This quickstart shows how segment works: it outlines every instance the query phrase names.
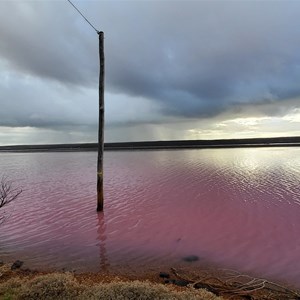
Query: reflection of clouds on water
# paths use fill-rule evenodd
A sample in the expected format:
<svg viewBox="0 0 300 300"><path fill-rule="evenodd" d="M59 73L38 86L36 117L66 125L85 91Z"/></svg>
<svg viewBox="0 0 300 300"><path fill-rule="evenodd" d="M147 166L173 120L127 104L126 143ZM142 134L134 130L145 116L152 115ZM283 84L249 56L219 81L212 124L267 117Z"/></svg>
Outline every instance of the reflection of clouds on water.
<svg viewBox="0 0 300 300"><path fill-rule="evenodd" d="M243 148L211 149L198 149L159 151L154 152L155 158L159 163L163 169L167 173L181 174L187 185L194 184L200 186L200 184L204 187L199 190L199 195L205 195L212 189L221 194L231 194L231 198L237 197L245 202L255 202L263 200L269 205L276 203L300 203L298 199L300 178L300 147L267 147L265 148ZM163 177L162 182L167 181Z"/></svg>
<svg viewBox="0 0 300 300"><path fill-rule="evenodd" d="M295 163L300 166L300 148L288 148L289 156L283 155L286 151L286 148L273 148L239 148L217 149L204 149L184 150L180 150L184 163L190 161L197 162L209 166L221 168L232 169L234 168L234 172L240 169L244 171L253 171L257 170L262 171L266 169L272 169L280 167L284 168L289 166L290 162Z"/></svg>

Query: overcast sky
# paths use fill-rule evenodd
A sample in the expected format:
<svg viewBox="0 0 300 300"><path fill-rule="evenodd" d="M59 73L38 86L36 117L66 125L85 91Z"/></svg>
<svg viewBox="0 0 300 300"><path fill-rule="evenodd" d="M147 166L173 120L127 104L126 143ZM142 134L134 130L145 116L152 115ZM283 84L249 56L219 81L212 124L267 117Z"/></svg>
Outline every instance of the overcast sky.
<svg viewBox="0 0 300 300"><path fill-rule="evenodd" d="M105 138L106 142L152 140L236 138L251 137L300 136L300 1L138 1L81 1L72 1L98 30L105 31L106 76L105 81ZM99 57L98 52L98 35L66 0L0 0L0 145L87 142L97 142Z"/></svg>

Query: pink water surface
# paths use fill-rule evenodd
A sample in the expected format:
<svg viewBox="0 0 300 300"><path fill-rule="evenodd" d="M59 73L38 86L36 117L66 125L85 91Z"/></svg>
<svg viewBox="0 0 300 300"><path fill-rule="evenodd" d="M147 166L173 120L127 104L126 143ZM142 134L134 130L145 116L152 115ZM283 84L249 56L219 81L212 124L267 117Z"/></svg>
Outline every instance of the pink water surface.
<svg viewBox="0 0 300 300"><path fill-rule="evenodd" d="M17 201L6 207L5 213L8 218L0 227L0 260L23 259L29 267L50 268L84 271L96 271L104 269L142 267L146 269L186 265L194 268L212 265L234 269L274 280L282 280L300 287L300 148L251 148L247 149L228 149L137 151L105 152L105 198L104 213L96 213L96 152L48 153L0 153L0 171L14 180L14 185L23 187L23 192ZM183 262L182 258L189 255L198 255L199 261L192 263Z"/></svg>

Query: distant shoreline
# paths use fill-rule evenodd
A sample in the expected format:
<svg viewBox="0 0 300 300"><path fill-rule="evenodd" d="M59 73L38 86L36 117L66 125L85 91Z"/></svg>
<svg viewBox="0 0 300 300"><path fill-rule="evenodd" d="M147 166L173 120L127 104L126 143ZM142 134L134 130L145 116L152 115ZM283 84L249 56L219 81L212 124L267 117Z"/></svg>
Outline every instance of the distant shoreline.
<svg viewBox="0 0 300 300"><path fill-rule="evenodd" d="M283 147L300 146L300 137L278 137L274 138L260 138L238 139L201 140L188 140L166 141L152 141L130 142L104 143L104 149L109 151L116 150L136 150L181 149L194 149L217 148L253 147ZM0 152L44 152L85 151L97 151L98 147L98 143L77 143L75 144L59 144L37 145L22 145L0 146Z"/></svg>

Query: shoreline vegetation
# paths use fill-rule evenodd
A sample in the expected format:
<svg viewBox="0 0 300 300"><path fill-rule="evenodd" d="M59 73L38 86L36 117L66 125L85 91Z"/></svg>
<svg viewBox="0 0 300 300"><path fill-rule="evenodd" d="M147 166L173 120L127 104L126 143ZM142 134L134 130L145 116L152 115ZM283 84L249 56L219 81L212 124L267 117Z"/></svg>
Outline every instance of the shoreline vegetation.
<svg viewBox="0 0 300 300"><path fill-rule="evenodd" d="M10 300L17 299L45 299L43 300L60 299L66 300L70 299L92 299L145 300L159 299L164 300L220 300L225 299L216 295L206 290L198 290L180 286L163 284L159 277L155 279L152 277L144 278L138 280L129 276L109 274L108 272L102 273L88 273L60 272L55 271L50 272L31 270L22 268L12 269L13 264L2 264L0 267L0 299Z"/></svg>
<svg viewBox="0 0 300 300"><path fill-rule="evenodd" d="M162 272L155 276L151 275L139 277L128 275L117 275L109 272L87 273L82 273L59 271L43 271L31 270L23 267L23 262L17 261L12 264L4 263L0 261L0 299L10 300L15 299L62 299L66 300L71 299L87 299L150 300L154 299L175 300L223 300L227 299L236 300L248 299L253 300L295 300L300 299L300 292L282 285L262 279L252 277L230 270L225 277L221 270L200 275L193 273L189 273L171 268L169 273Z"/></svg>
<svg viewBox="0 0 300 300"><path fill-rule="evenodd" d="M221 148L250 147L283 147L300 146L300 137L277 137L273 138L259 138L237 139L200 140L188 140L166 141L152 141L128 142L104 143L104 150L146 150L169 149L190 149ZM98 143L77 143L75 144L59 144L37 145L22 145L0 146L0 152L37 152L60 151L97 151L98 147Z"/></svg>

